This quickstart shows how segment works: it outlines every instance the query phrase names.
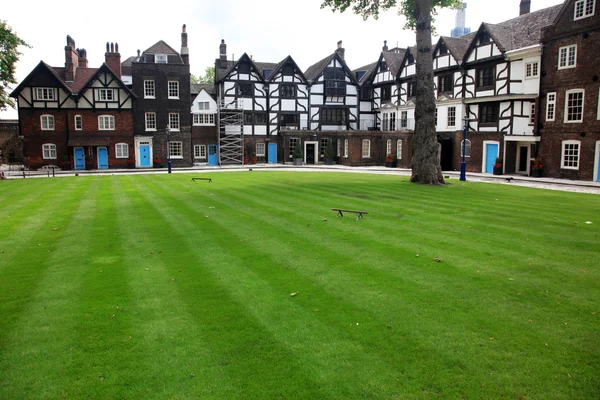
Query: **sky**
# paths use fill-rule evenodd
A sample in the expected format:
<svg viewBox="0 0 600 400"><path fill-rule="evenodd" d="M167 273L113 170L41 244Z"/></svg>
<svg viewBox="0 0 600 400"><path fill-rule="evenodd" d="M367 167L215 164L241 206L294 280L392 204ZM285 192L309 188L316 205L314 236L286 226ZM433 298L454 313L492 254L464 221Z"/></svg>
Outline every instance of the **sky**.
<svg viewBox="0 0 600 400"><path fill-rule="evenodd" d="M394 10L382 13L378 20L365 20L348 10L343 14L320 8L321 0L173 0L165 1L147 0L143 2L104 0L100 2L31 0L3 2L1 17L31 48L21 48L22 54L16 68L16 81L21 82L41 60L52 66L63 67L65 60L64 50L67 34L74 39L77 47L87 49L88 67L99 67L103 61L107 42L118 42L122 60L148 48L158 41L163 40L176 50L180 50L182 24L187 25L191 72L199 76L218 58L221 39L226 40L228 59L239 58L245 51L257 61L277 63L290 54L303 71L336 50L338 40L342 40L347 64L352 70L377 61L385 39L390 47L406 47L415 43L415 32L403 30L405 19ZM518 16L520 0L467 0L466 25L475 31L482 22L498 23ZM448 36L455 23L455 10L439 10L435 23L438 35ZM563 0L531 0L531 11L561 4ZM0 119L17 119L16 110L0 112Z"/></svg>

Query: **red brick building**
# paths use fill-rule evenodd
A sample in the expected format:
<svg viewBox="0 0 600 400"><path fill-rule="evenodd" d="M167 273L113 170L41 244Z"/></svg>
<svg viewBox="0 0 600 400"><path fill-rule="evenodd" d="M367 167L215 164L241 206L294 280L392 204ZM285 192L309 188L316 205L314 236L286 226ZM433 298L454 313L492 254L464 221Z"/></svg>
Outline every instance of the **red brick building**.
<svg viewBox="0 0 600 400"><path fill-rule="evenodd" d="M133 141L133 120L132 109L135 96L126 86L121 79L121 65L118 44L107 44L104 62L100 68L88 68L87 54L85 49L76 49L74 40L68 36L65 48L65 67L52 67L41 61L11 94L18 101L19 129L24 141L25 164L34 169L52 165L64 168L89 169L122 168L127 166L132 155Z"/></svg>

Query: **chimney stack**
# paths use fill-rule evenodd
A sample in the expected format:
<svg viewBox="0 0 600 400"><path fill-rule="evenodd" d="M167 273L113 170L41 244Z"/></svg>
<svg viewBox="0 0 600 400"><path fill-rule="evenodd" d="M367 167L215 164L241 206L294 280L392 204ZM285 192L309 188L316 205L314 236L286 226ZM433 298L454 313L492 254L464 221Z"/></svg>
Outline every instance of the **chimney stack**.
<svg viewBox="0 0 600 400"><path fill-rule="evenodd" d="M219 58L220 62L219 64L221 69L226 69L227 63L227 52L226 54L227 47L223 38L219 47L220 52L220 56Z"/></svg>
<svg viewBox="0 0 600 400"><path fill-rule="evenodd" d="M520 5L520 14L518 15L522 15L530 13L531 1L532 0L521 0Z"/></svg>
<svg viewBox="0 0 600 400"><path fill-rule="evenodd" d="M85 49L77 49L78 57L78 67L81 68L87 68L88 66L87 53Z"/></svg>
<svg viewBox="0 0 600 400"><path fill-rule="evenodd" d="M118 47L118 43L108 43L107 41L106 47L105 62L110 69L121 79L122 74L121 65L121 58Z"/></svg>
<svg viewBox="0 0 600 400"><path fill-rule="evenodd" d="M342 46L342 40L339 40L337 44L337 48L335 52L337 54L338 54L341 59L344 60L345 54L345 50Z"/></svg>
<svg viewBox="0 0 600 400"><path fill-rule="evenodd" d="M180 53L184 64L189 64L189 55L188 42L188 38L186 30L186 26L185 23L182 27L181 40L181 51Z"/></svg>
<svg viewBox="0 0 600 400"><path fill-rule="evenodd" d="M384 40L384 45L382 49L382 50L387 52L388 51L387 40Z"/></svg>
<svg viewBox="0 0 600 400"><path fill-rule="evenodd" d="M76 73L77 68L79 63L79 56L75 47L75 43L73 39L67 34L67 44L65 47L65 81L74 81Z"/></svg>

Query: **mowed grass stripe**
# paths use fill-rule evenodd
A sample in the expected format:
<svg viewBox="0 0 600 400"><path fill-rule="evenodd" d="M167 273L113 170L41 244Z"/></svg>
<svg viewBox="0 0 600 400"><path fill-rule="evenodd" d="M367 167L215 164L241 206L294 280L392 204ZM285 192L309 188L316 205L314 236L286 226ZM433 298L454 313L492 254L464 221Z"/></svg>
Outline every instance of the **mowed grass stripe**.
<svg viewBox="0 0 600 400"><path fill-rule="evenodd" d="M55 213L61 215L48 220L54 226L61 227L56 232L47 226L43 227L48 243L43 247L31 248L29 257L24 256L20 259L21 265L11 264L10 270L29 269L34 275L35 281L24 280L23 276L15 278L15 284L26 284L32 286L10 292L16 296L23 295L26 303L18 304L19 311L13 310L6 314L14 317L11 322L3 327L2 356L2 398L13 398L17 393L20 398L40 398L61 397L69 383L68 372L74 344L74 328L79 318L77 301L81 288L85 269L81 261L86 255L91 235L88 223L92 221L96 212L96 196L100 188L87 182L77 189L77 201L67 203ZM77 250L74 249L73 242L78 244Z"/></svg>

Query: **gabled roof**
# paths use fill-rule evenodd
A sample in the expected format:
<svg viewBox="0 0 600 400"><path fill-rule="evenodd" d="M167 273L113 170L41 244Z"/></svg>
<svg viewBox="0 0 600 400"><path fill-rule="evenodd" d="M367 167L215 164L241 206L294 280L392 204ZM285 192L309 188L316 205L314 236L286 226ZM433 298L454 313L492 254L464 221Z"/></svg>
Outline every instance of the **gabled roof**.
<svg viewBox="0 0 600 400"><path fill-rule="evenodd" d="M16 98L23 88L27 87L30 82L41 73L46 72L50 74L63 89L69 93L72 93L72 89L66 84L63 78L59 75L55 69L44 62L40 60L40 62L27 76L15 89L11 92L10 97Z"/></svg>
<svg viewBox="0 0 600 400"><path fill-rule="evenodd" d="M174 54L178 55L180 54L176 51L170 46L165 42L162 40L160 40L144 51L143 54Z"/></svg>
<svg viewBox="0 0 600 400"><path fill-rule="evenodd" d="M106 63L103 63L100 68L94 70L95 71L89 78L85 84L80 87L76 92L81 96L82 93L85 92L98 77L101 73L106 72L110 73L122 89L124 90L133 97L137 97L124 83Z"/></svg>
<svg viewBox="0 0 600 400"><path fill-rule="evenodd" d="M273 69L277 65L276 63L260 62L254 62L245 52L236 62L226 61L226 69L220 68L221 61L218 59L215 60L215 83L218 83L226 77L227 77L232 70L240 63L246 61L250 63L259 74L260 78L264 81L264 69Z"/></svg>
<svg viewBox="0 0 600 400"><path fill-rule="evenodd" d="M438 41L434 49L434 55L437 50L441 42L443 42L448 50L455 60L459 65L463 59L468 48L473 38L477 34L474 32L463 36L454 38L455 37L450 37L442 36Z"/></svg>
<svg viewBox="0 0 600 400"><path fill-rule="evenodd" d="M215 86L211 83L208 83L194 84L193 83L189 86L191 86L191 95L195 95L199 94L202 90L204 90L209 94L212 96L216 94Z"/></svg>
<svg viewBox="0 0 600 400"><path fill-rule="evenodd" d="M270 74L266 79L267 82L269 82L273 79L277 72L282 69L284 65L288 63L293 64L293 65L298 71L302 79L306 82L307 80L304 74L297 64L289 54L288 56L281 61L273 67L271 72Z"/></svg>
<svg viewBox="0 0 600 400"><path fill-rule="evenodd" d="M348 76L352 79L354 83L358 85L352 70L348 67L344 60L339 55L336 51L328 56L309 67L305 72L304 75L309 83L311 83L317 79L318 77L322 75L325 69L330 63L336 57L341 64L345 70Z"/></svg>
<svg viewBox="0 0 600 400"><path fill-rule="evenodd" d="M75 72L75 76L74 81L65 81L65 67L52 67L57 73L65 83L68 87L69 86L73 93L79 93L81 89L90 79L93 75L97 72L98 68L77 68Z"/></svg>
<svg viewBox="0 0 600 400"><path fill-rule="evenodd" d="M362 71L366 72L361 76L361 78L357 80L360 85L368 81L369 76L370 76L372 71L375 70L378 64L378 61L371 63L362 67L356 69L352 71L354 75L355 78L357 78L357 72Z"/></svg>
<svg viewBox="0 0 600 400"><path fill-rule="evenodd" d="M405 66L408 59L409 55L412 55L416 63L417 55L417 47L415 46L409 46L406 50L402 59L400 66L396 75L397 78L400 74L400 73Z"/></svg>
<svg viewBox="0 0 600 400"><path fill-rule="evenodd" d="M395 52L383 51L380 58L385 60L389 69L393 76L397 75L402 65L402 61L403 61L406 50L404 49L397 49L400 51Z"/></svg>

